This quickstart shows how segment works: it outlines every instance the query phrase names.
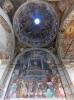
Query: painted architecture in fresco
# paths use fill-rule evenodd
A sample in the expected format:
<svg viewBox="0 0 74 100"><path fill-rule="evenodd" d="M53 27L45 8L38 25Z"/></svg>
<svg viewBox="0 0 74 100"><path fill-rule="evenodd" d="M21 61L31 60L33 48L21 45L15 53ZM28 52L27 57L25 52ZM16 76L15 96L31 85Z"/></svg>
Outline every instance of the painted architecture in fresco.
<svg viewBox="0 0 74 100"><path fill-rule="evenodd" d="M72 0L5 0L1 0L0 3L1 8L0 9L0 100L11 100L30 99L41 98L53 100L73 100L74 96L74 4L73 6L74 1Z"/></svg>
<svg viewBox="0 0 74 100"><path fill-rule="evenodd" d="M57 98L61 97L63 98L65 97L65 93L62 85L59 73L57 68L58 66L56 62L56 58L55 57L52 53L47 51L48 50L38 49L28 49L28 50L20 54L17 58L15 63L15 67L11 78L10 83L7 90L6 97L7 99L12 98L46 98L59 97Z"/></svg>

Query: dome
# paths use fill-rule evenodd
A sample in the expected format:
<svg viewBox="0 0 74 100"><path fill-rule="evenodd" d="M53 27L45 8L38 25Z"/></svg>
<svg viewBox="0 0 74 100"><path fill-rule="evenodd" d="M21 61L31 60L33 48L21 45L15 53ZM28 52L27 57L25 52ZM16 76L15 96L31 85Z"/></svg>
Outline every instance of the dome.
<svg viewBox="0 0 74 100"><path fill-rule="evenodd" d="M42 47L47 45L51 43L54 39L57 33L58 29L58 20L56 12L53 7L45 2L39 1L27 1L27 2L20 6L18 10L16 12L14 16L13 22L13 26L15 33L17 37L21 43L26 44L29 46L34 47Z"/></svg>

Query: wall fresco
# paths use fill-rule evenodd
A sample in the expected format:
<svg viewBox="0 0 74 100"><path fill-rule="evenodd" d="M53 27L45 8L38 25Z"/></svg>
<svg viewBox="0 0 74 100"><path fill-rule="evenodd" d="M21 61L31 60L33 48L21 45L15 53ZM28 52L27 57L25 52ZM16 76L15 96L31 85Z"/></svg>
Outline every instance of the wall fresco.
<svg viewBox="0 0 74 100"><path fill-rule="evenodd" d="M74 58L74 11L72 11L67 17L61 27L61 31L59 35L59 42L58 40L59 44L59 48L61 57L65 59L69 59L73 60ZM62 52L62 53L61 54L61 52Z"/></svg>
<svg viewBox="0 0 74 100"><path fill-rule="evenodd" d="M65 93L63 88L62 85L61 80L59 76L59 74L57 70L57 64L56 66L55 61L51 54L46 51L37 49L33 50L35 49L31 50L30 50L23 53L18 57L17 58L17 59L13 73L10 81L9 86L7 90L6 97L4 98L7 98L9 100L12 98L54 98L52 97L58 98L56 97L61 98L59 97L63 98L65 97Z"/></svg>

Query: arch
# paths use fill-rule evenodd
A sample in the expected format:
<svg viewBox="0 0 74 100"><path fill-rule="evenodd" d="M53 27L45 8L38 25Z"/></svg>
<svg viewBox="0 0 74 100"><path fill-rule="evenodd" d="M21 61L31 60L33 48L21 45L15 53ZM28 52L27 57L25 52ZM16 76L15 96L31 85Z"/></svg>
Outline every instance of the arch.
<svg viewBox="0 0 74 100"><path fill-rule="evenodd" d="M10 60L11 62L14 56L14 51L15 43L14 34L11 23L8 16L7 15L1 7L0 9L0 74L1 72L0 77L0 87L3 86L4 86L5 82L4 81L7 74L8 70L10 66L9 67Z"/></svg>
<svg viewBox="0 0 74 100"><path fill-rule="evenodd" d="M52 89L50 89L51 92L51 90L53 91L52 96L50 92L48 97L48 89L50 86L49 84L52 84L54 80L56 81L54 85L55 85L55 88L57 83L58 85L62 87L61 88L63 91L62 90L62 95L59 96L65 97L64 91L62 86L61 80L59 76L59 74L57 70L57 63L56 58L52 53L52 52L45 49L33 48L29 49L27 49L25 50L17 56L13 65L14 66L11 77L9 85L7 91L5 99L6 98L13 98L14 96L14 91L16 94L15 98L18 98L19 95L19 98L34 98L32 97L37 98L35 97L40 98L48 98L50 97L51 99L54 95L56 99L57 91L55 94L54 89L55 89L54 86L51 86ZM13 91L13 86L16 89L14 90ZM18 89L17 88L18 85ZM18 90L18 94L17 93ZM30 88L27 88L28 87ZM41 93L43 94L40 94Z"/></svg>
<svg viewBox="0 0 74 100"><path fill-rule="evenodd" d="M71 80L72 83L71 88L73 93L74 93L74 89L73 91L74 85L74 6L72 6L71 10L70 8L70 13L69 11L65 17L64 15L64 19L60 27L60 32L58 34L58 40L57 45L58 43L57 47L58 45L58 55L60 59L60 60L67 71L69 75L69 78L67 77L70 81Z"/></svg>

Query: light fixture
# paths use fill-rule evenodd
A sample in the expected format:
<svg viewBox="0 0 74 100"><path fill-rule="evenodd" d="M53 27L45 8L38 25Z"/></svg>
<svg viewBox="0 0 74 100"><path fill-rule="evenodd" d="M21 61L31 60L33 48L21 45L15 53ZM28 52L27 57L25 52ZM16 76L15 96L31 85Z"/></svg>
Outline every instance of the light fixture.
<svg viewBox="0 0 74 100"><path fill-rule="evenodd" d="M36 25L40 24L40 19L38 18L37 17L34 21L34 22Z"/></svg>

